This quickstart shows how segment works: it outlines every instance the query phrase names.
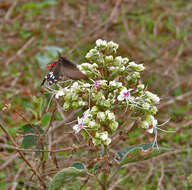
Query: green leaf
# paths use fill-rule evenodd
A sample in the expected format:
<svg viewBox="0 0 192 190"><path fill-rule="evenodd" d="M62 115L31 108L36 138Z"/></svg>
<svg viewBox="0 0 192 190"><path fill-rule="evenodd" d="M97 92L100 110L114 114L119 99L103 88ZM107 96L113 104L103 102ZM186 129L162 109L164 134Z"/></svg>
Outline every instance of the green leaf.
<svg viewBox="0 0 192 190"><path fill-rule="evenodd" d="M147 143L145 144L141 144L125 148L116 153L115 159L119 164L123 165L130 162L134 162L144 160L149 159L153 157L163 153L163 151L158 149L156 148L158 147L151 147L154 145L151 143Z"/></svg>
<svg viewBox="0 0 192 190"><path fill-rule="evenodd" d="M71 165L71 167L73 167L79 170L85 170L85 165L84 164L80 162L77 162Z"/></svg>
<svg viewBox="0 0 192 190"><path fill-rule="evenodd" d="M38 53L35 57L35 58L39 65L42 69L45 69L45 66L50 63L52 62L52 60L49 56L48 58L48 55L42 53Z"/></svg>
<svg viewBox="0 0 192 190"><path fill-rule="evenodd" d="M57 2L53 0L47 0L49 1L45 1L41 3L34 3L32 2L24 4L22 8L24 10L40 10L44 8L50 7L50 6L58 4L57 3Z"/></svg>
<svg viewBox="0 0 192 190"><path fill-rule="evenodd" d="M33 32L28 30L21 29L19 32L19 33L23 39L27 39L31 37L33 34Z"/></svg>
<svg viewBox="0 0 192 190"><path fill-rule="evenodd" d="M47 0L49 1L45 1L41 3L40 3L38 7L41 9L49 7L53 5L56 5L57 3L57 2L53 0Z"/></svg>
<svg viewBox="0 0 192 190"><path fill-rule="evenodd" d="M25 108L28 110L34 115L35 119L39 118L38 117L38 116L37 112L33 109L29 107Z"/></svg>
<svg viewBox="0 0 192 190"><path fill-rule="evenodd" d="M23 8L23 10L33 9L33 10L37 9L37 4L35 3L29 2L31 3L28 3L24 4L22 8Z"/></svg>
<svg viewBox="0 0 192 190"><path fill-rule="evenodd" d="M30 124L27 124L23 126L21 130L21 134L23 134L28 136L24 136L23 139L21 147L22 145L22 147L28 149L26 148L38 147L37 143L38 137L36 136L31 135L27 135L28 134L30 133L37 134L39 133L37 132L38 131L42 134L44 131L37 125L32 125L34 126L32 127ZM38 130L36 131L36 130L33 129L35 128L32 128L34 127Z"/></svg>
<svg viewBox="0 0 192 190"><path fill-rule="evenodd" d="M43 127L47 126L49 123L51 118L51 114L48 112L49 113L45 113L42 118L41 123Z"/></svg>
<svg viewBox="0 0 192 190"><path fill-rule="evenodd" d="M46 46L45 48L46 52L44 53L40 53L36 54L35 58L39 65L42 69L46 69L45 68L46 65L51 63L52 62L57 58L58 58L58 53L61 53L62 54L64 50L64 49L61 48L56 46Z"/></svg>
<svg viewBox="0 0 192 190"><path fill-rule="evenodd" d="M84 169L77 169L77 167L78 167L82 168L80 167L85 166L81 163L74 163L75 167L64 168L64 169L60 171L55 175L50 183L49 188L48 186L48 190L62 190L62 188L67 186L66 183L66 182L70 180L70 181L74 181L74 179L78 176L85 176L86 174L86 170Z"/></svg>
<svg viewBox="0 0 192 190"><path fill-rule="evenodd" d="M42 98L44 97L39 97L37 102L38 106L38 110L40 118L42 117L42 114L43 110L46 106L46 101L47 103L46 99Z"/></svg>
<svg viewBox="0 0 192 190"><path fill-rule="evenodd" d="M62 53L63 52L63 48L62 48L55 46L46 46L45 48L48 54L53 57L58 57L58 53Z"/></svg>

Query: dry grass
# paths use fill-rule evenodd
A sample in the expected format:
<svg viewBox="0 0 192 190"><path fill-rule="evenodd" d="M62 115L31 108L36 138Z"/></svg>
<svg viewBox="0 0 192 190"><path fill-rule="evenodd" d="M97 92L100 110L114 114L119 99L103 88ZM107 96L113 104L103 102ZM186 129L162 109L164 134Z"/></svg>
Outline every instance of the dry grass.
<svg viewBox="0 0 192 190"><path fill-rule="evenodd" d="M32 96L43 96L43 91L39 86L44 75L35 60L35 54L44 51L44 47L48 45L54 45L66 48L65 55L78 62L82 61L86 52L98 38L115 41L120 44L120 53L129 57L139 63L144 63L147 69L144 74L144 81L148 88L162 97L162 102L159 106L158 120L162 123L171 117L170 122L166 125L167 129L177 130L175 134L159 133L159 145L173 149L172 153L150 160L126 165L119 174L119 178L112 184L111 189L160 189L177 190L188 189L186 178L191 172L191 159L190 148L192 144L192 133L191 129L192 123L191 114L192 108L191 104L192 100L192 52L191 48L192 38L192 21L190 15L192 15L192 2L188 0L153 0L149 1L143 0L121 0L92 1L76 0L66 1L58 0L56 4L49 7L32 9L27 7L27 3L34 2L25 0L14 0L9 2L2 0L0 4L0 61L1 65L0 74L0 105L2 109L7 102L12 104L11 110L0 114L0 120L15 139L17 128L25 123L22 118L18 116L15 111L19 112L30 121L34 121L34 116L26 108L32 100ZM7 136L0 131L0 189L6 190L33 189L39 189L38 184L33 183L28 179L33 178L28 168L24 165L17 152L10 149L10 142ZM43 165L44 175L55 173L57 169L68 166L79 157L71 157L66 154L54 154L48 156L49 162ZM78 141L70 134L66 134L59 128L48 141L52 143L52 149L60 149L66 146L66 139L70 145ZM129 136L134 140L125 142L129 144L145 141L143 135L135 135L134 133ZM33 153L24 154L32 162L36 161ZM90 183L87 189L97 189ZM55 122L55 127L61 126L62 122ZM37 165L43 163L37 161L36 169L40 170ZM77 150L73 147L70 151ZM19 137L17 143L21 143Z"/></svg>

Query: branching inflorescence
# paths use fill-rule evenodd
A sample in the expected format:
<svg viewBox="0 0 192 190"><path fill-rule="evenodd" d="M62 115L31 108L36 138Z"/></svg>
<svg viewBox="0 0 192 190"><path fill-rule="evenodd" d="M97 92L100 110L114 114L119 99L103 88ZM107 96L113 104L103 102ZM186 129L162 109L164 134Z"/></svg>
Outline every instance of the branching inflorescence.
<svg viewBox="0 0 192 190"><path fill-rule="evenodd" d="M112 141L110 137L119 127L119 123L118 121L122 115L135 116L130 119L135 119L139 121L142 128L146 129L150 133L154 133L156 137L156 131L157 121L154 116L158 112L156 105L159 103L160 99L157 95L147 91L146 87L140 82L140 73L145 69L143 64L137 64L125 57L116 56L118 45L112 41L108 42L104 40L98 39L94 48L89 51L86 55L87 62L77 66L85 75L89 77L90 81L73 81L70 83L63 83L63 86L57 85L56 89L48 89L55 94L55 98L63 100L63 109L67 111L78 108L82 108L82 116L78 117L77 124L73 125L74 133L79 133L87 139L91 140L94 145L104 144L105 146L109 145ZM154 146L156 143L156 139L155 137Z"/></svg>

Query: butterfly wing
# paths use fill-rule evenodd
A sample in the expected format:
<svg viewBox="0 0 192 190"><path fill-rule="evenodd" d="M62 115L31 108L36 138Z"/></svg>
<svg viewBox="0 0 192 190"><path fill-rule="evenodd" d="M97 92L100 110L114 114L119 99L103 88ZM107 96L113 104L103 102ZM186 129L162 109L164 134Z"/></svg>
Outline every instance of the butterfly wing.
<svg viewBox="0 0 192 190"><path fill-rule="evenodd" d="M84 80L88 80L88 77L81 72L76 65L67 59L62 57L60 57L58 61L55 62L51 65L55 65L54 66L50 68L50 71L45 77L41 84L42 86L47 80L49 83L49 85L51 85L59 80L64 76L66 76L66 77L74 80L78 80L82 79Z"/></svg>
<svg viewBox="0 0 192 190"><path fill-rule="evenodd" d="M81 72L76 65L76 64L73 63L65 58L61 57L60 61L59 62L61 70L62 76L65 76L69 78L74 80L78 80L82 79L84 80L88 80L88 77Z"/></svg>

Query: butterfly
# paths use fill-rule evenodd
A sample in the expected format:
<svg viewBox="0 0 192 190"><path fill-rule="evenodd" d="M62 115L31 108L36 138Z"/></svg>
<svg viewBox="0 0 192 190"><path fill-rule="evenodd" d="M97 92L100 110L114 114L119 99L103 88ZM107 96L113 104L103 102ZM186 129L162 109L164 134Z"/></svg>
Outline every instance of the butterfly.
<svg viewBox="0 0 192 190"><path fill-rule="evenodd" d="M62 79L62 77L66 77L74 80L78 80L82 79L84 80L88 80L88 77L81 72L78 68L76 64L65 58L60 55L59 54L59 59L51 64L50 64L45 67L50 68L50 72L45 76L41 84L42 87L46 81L50 84L48 85L51 85Z"/></svg>

